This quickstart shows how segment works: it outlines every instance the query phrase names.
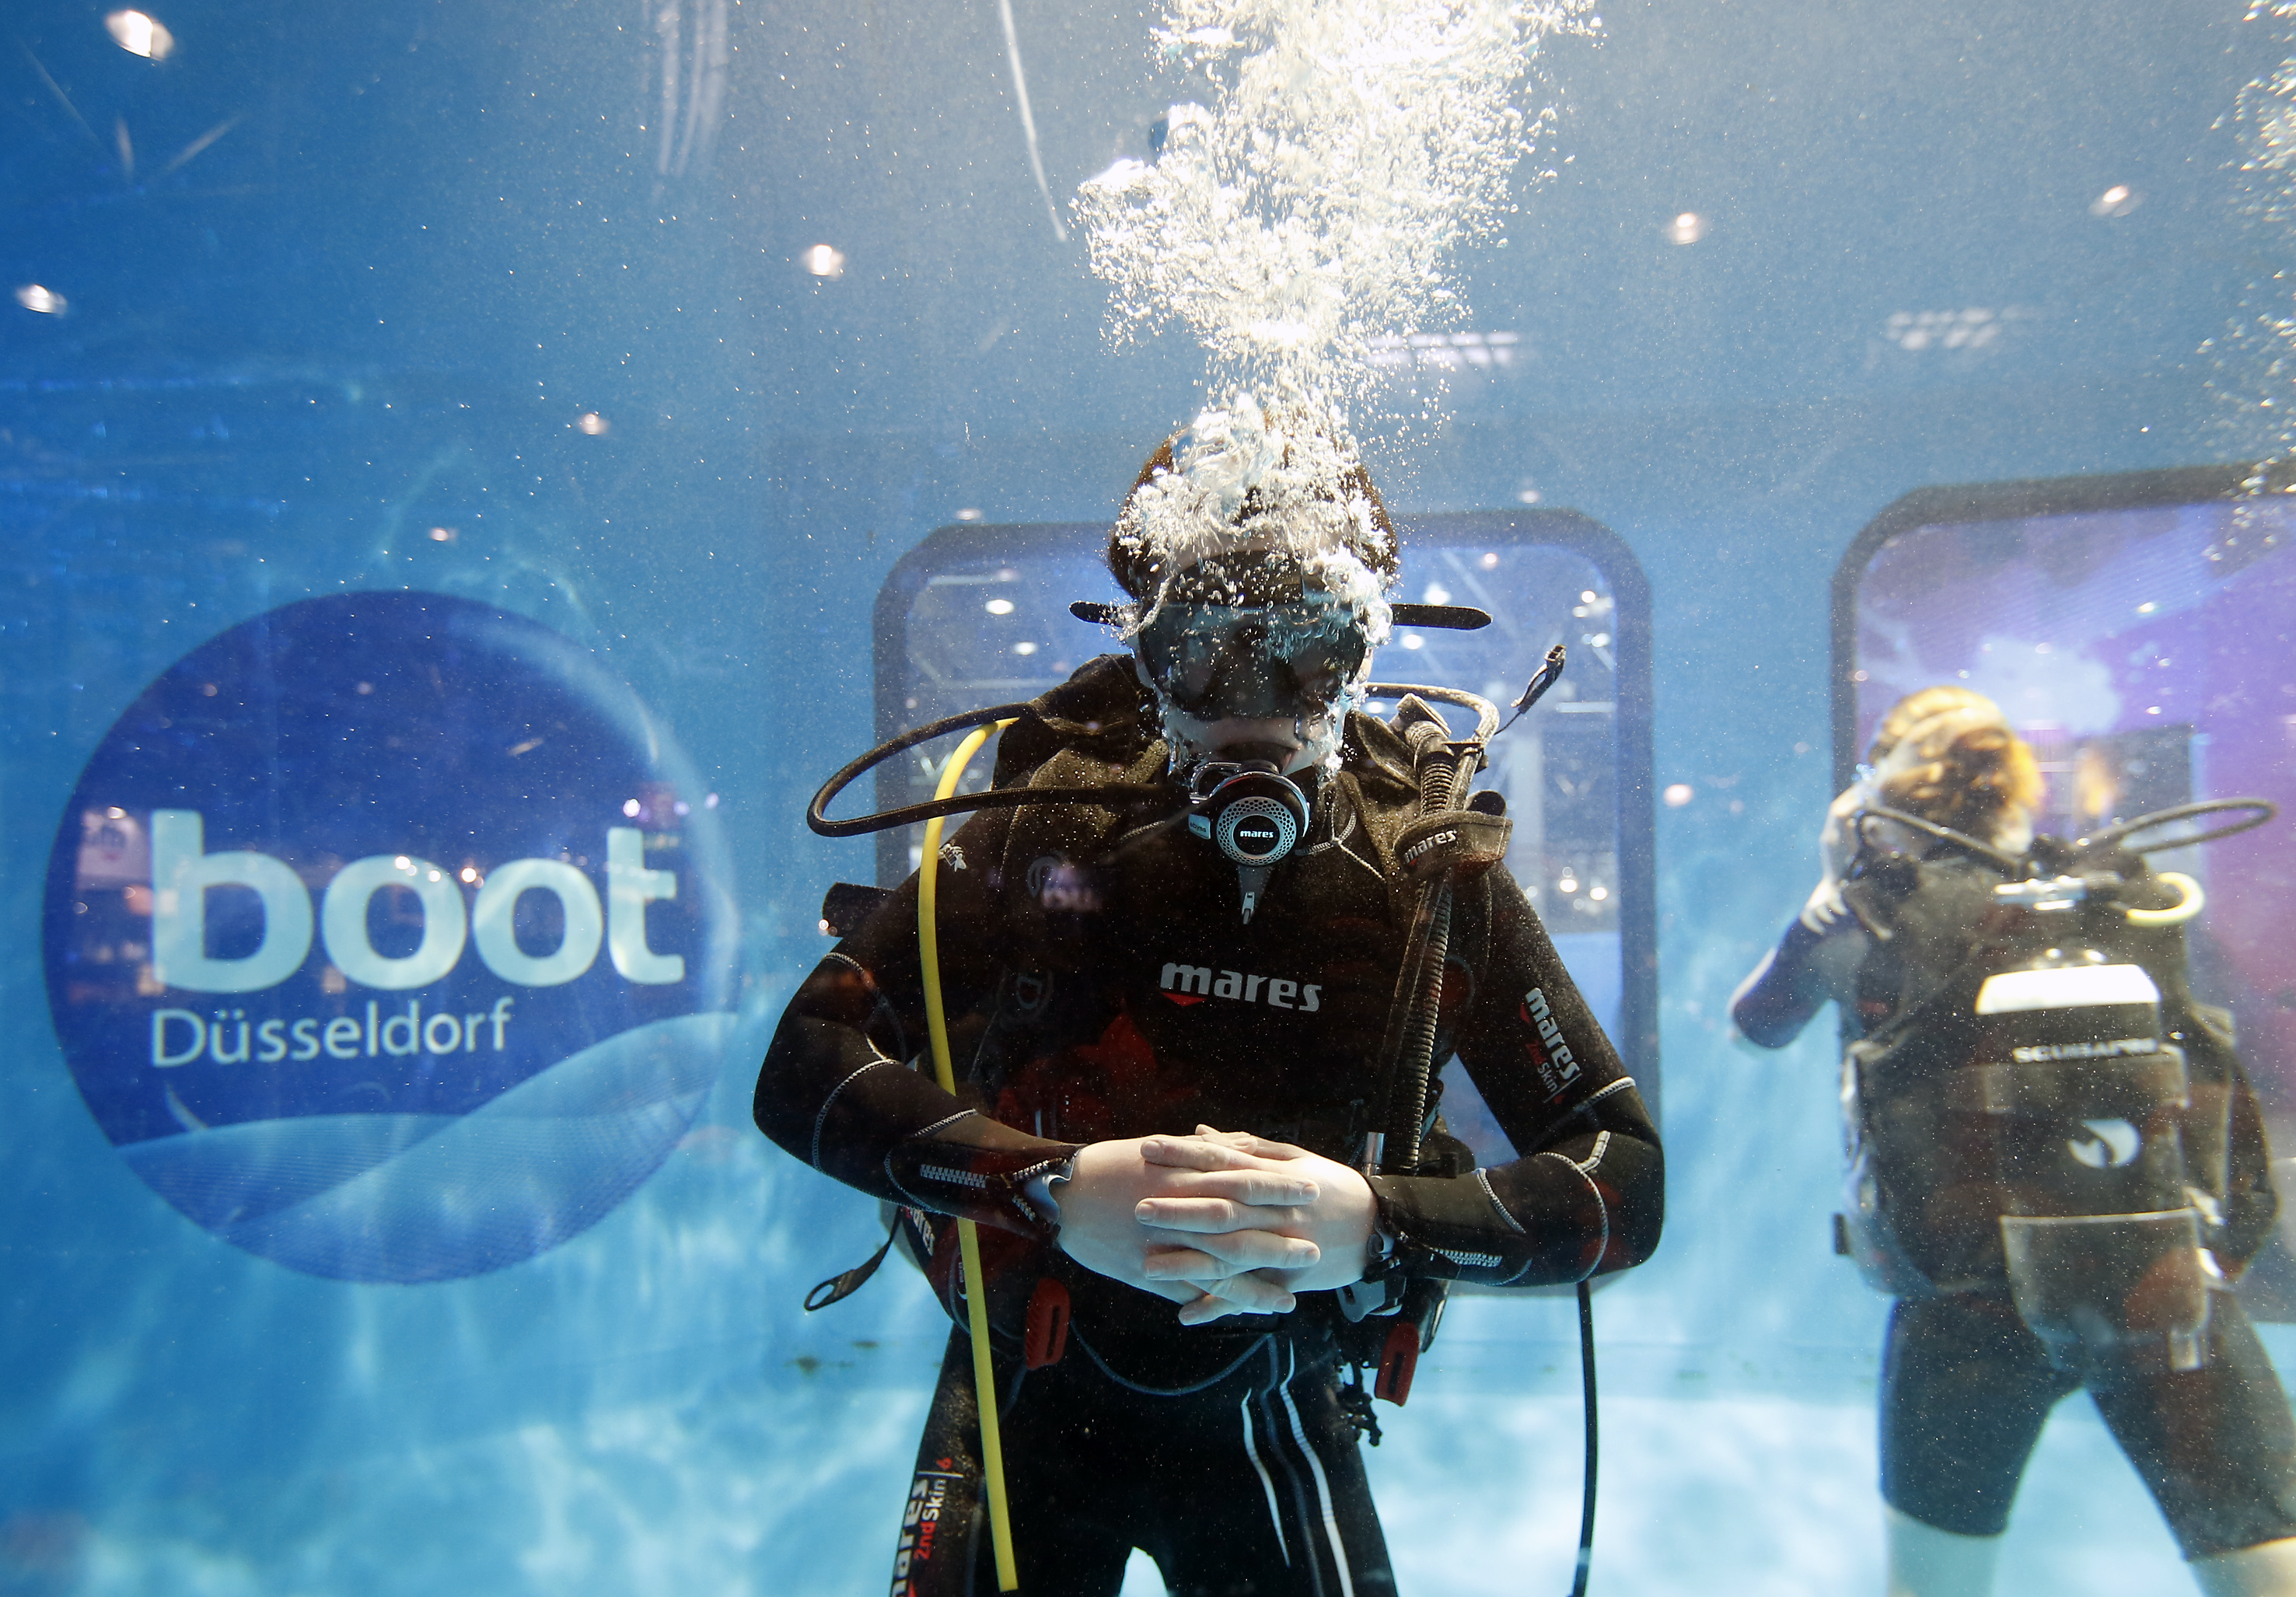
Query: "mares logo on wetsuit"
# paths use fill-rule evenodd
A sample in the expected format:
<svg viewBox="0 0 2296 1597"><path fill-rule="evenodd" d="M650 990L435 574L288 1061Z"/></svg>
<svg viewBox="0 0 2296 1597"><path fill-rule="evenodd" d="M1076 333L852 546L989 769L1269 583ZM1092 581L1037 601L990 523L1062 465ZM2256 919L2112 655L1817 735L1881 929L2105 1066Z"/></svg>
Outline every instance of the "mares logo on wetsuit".
<svg viewBox="0 0 2296 1597"><path fill-rule="evenodd" d="M1432 848L1457 841L1458 833L1452 830L1445 830L1421 839L1405 850L1401 856L1401 863L1407 867Z"/></svg>
<svg viewBox="0 0 2296 1597"><path fill-rule="evenodd" d="M945 1470L920 1471L915 1478L903 1513L890 1597L916 1597L915 1566L928 1562L933 1558L951 1485L963 1478Z"/></svg>
<svg viewBox="0 0 2296 1597"><path fill-rule="evenodd" d="M1163 965L1159 987L1168 1000L1185 1008L1210 997L1254 1003L1264 1003L1273 1008L1311 1013L1320 1011L1320 985L1244 972L1172 962Z"/></svg>
<svg viewBox="0 0 2296 1597"><path fill-rule="evenodd" d="M1533 988L1526 994L1521 1013L1525 1023L1537 1030L1538 1042L1526 1045L1550 1098L1558 1094L1578 1077L1580 1068L1554 1019L1542 989Z"/></svg>
<svg viewBox="0 0 2296 1597"><path fill-rule="evenodd" d="M403 1283L467 1276L523 1260L582 1232L644 1183L684 1136L724 1056L735 923L713 804L629 688L559 633L493 607L436 594L332 594L258 615L184 655L130 704L87 760L49 859L43 938L53 1023L84 1101L129 1168L183 1215L238 1247L316 1276Z"/></svg>

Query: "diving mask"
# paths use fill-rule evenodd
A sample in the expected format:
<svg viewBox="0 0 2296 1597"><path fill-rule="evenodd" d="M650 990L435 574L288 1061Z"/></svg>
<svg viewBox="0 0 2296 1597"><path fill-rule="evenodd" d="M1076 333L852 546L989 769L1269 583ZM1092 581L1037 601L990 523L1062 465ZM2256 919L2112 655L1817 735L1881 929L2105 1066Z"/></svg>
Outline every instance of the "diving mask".
<svg viewBox="0 0 2296 1597"><path fill-rule="evenodd" d="M1236 718L1311 722L1328 718L1362 682L1371 654L1370 628L1362 608L1308 582L1296 558L1259 554L1203 563L1176 578L1145 617L1132 642L1144 673L1168 707L1201 724Z"/></svg>
<svg viewBox="0 0 2296 1597"><path fill-rule="evenodd" d="M1369 654L1367 641L1353 610L1335 604L1288 606L1272 610L1218 605L1195 605L1167 601L1135 641L1146 674L1173 705L1195 719L1212 723L1234 717L1303 719L1327 715L1359 678Z"/></svg>

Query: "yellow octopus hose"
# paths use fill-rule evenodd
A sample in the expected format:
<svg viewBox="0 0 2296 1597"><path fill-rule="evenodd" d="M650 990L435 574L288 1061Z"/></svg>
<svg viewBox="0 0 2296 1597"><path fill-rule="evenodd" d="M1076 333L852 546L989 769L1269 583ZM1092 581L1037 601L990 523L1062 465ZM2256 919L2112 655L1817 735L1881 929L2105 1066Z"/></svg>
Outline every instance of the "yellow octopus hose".
<svg viewBox="0 0 2296 1597"><path fill-rule="evenodd" d="M2205 895L2200 883L2189 874L2174 872L2161 872L2157 878L2162 884L2177 888L2184 896L2177 905L2160 910L2124 909L2124 914L2130 923L2144 927L2156 927L2177 924L2194 918L2204 905Z"/></svg>
<svg viewBox="0 0 2296 1597"><path fill-rule="evenodd" d="M1017 1592L1018 1582L1003 1462L996 1386L992 1363L983 1273L976 1223L961 1217L957 1223L998 1591ZM937 873L945 816L926 821L919 873L918 926L922 987L932 1061L938 1084L953 1096L955 1087L942 995L937 932ZM936 800L952 797L969 761L989 737L1013 724L1010 719L976 728L947 759L935 794Z"/></svg>

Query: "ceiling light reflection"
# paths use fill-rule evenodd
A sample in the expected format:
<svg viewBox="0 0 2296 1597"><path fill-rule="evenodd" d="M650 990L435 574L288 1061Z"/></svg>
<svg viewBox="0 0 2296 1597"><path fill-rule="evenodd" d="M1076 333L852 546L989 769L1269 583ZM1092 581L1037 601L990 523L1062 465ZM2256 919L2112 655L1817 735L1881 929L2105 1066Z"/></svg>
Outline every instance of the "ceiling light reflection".
<svg viewBox="0 0 2296 1597"><path fill-rule="evenodd" d="M2029 319L2035 314L2025 307L2009 307L1997 311L1988 307L1973 307L1954 310L1892 313L1885 323L1882 335L1887 341L1906 351L1917 354L1925 350L1983 350L1997 346L2009 322Z"/></svg>
<svg viewBox="0 0 2296 1597"><path fill-rule="evenodd" d="M1667 226L1666 234L1669 242L1678 246L1693 245L1705 237L1710 228L1710 220L1695 212L1684 211L1673 217Z"/></svg>
<svg viewBox="0 0 2296 1597"><path fill-rule="evenodd" d="M64 297L38 283L26 283L15 289L15 297L19 304L27 309L39 314L60 315L67 308L68 302Z"/></svg>
<svg viewBox="0 0 2296 1597"><path fill-rule="evenodd" d="M2129 185L2117 184L2107 189L2091 202L2088 209L2092 216L2103 218L2125 217L2136 209L2141 201L2141 195Z"/></svg>
<svg viewBox="0 0 2296 1597"><path fill-rule="evenodd" d="M1391 373L1414 369L1460 373L1471 367L1513 368L1517 363L1521 335L1510 332L1461 331L1456 332L1376 336L1368 340L1370 365Z"/></svg>
<svg viewBox="0 0 2296 1597"><path fill-rule="evenodd" d="M816 277L833 280L841 276L847 259L845 254L824 242L810 247L802 253L800 259L805 270Z"/></svg>
<svg viewBox="0 0 2296 1597"><path fill-rule="evenodd" d="M587 436L603 436L610 431L611 424L600 413L591 412L580 415L574 424L578 430Z"/></svg>
<svg viewBox="0 0 2296 1597"><path fill-rule="evenodd" d="M128 9L110 13L105 19L105 27L120 47L132 53L155 61L165 59L173 51L175 41L168 28L141 11Z"/></svg>

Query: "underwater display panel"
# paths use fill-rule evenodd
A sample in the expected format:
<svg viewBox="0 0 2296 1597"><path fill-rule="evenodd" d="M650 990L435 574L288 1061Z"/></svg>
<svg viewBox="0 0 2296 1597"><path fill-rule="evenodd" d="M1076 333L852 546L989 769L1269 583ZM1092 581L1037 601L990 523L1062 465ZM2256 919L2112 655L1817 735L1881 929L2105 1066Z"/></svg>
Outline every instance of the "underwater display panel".
<svg viewBox="0 0 2296 1597"><path fill-rule="evenodd" d="M2150 856L2154 868L2189 875L2207 897L2189 945L2196 995L2232 1011L2273 1148L2296 1149L2296 970L2284 933L2289 890L2296 884L2296 837L2284 818L2296 801L2296 572L2287 554L2295 526L2284 500L2245 493L2256 471L2233 468L1923 492L1892 507L1853 544L1837 578L1836 765L1845 786L1883 714L1905 694L1938 683L1961 683L1995 700L2034 749L2043 783L2036 829L2070 839L2192 802L2254 796L2281 807L2283 820L2199 848L2167 848ZM2242 1285L2251 1313L2275 1320L2296 1317L2296 1268L2287 1216ZM2285 1191L2296 1161L2275 1159L2276 1184ZM2174 826L2149 840L2174 841Z"/></svg>
<svg viewBox="0 0 2296 1597"><path fill-rule="evenodd" d="M1562 643L1569 659L1559 685L1495 742L1480 783L1504 793L1514 830L1505 861L1547 927L1602 1024L1630 1058L1651 1101L1659 1099L1649 734L1647 583L1630 553L1605 528L1566 512L1406 518L1400 529L1411 553L1403 602L1475 607L1493 618L1487 627L1462 630L1398 624L1372 667L1374 680L1462 687L1505 708L1519 696L1550 648ZM1072 614L1074 601L1107 602L1116 596L1101 556L1107 529L1092 524L1070 527L954 526L939 530L894 569L875 607L878 733L882 738L955 712L1032 697L1059 684L1092 656L1123 650L1114 628ZM880 810L931 798L941 768L931 747L878 769L874 805ZM1506 1156L1471 1085L1456 1069L1447 1078L1447 1112L1477 1151ZM878 880L895 884L919 864L921 824L878 834ZM961 779L960 792L983 789L990 760L986 756ZM1369 706L1373 714L1392 713L1391 695Z"/></svg>

